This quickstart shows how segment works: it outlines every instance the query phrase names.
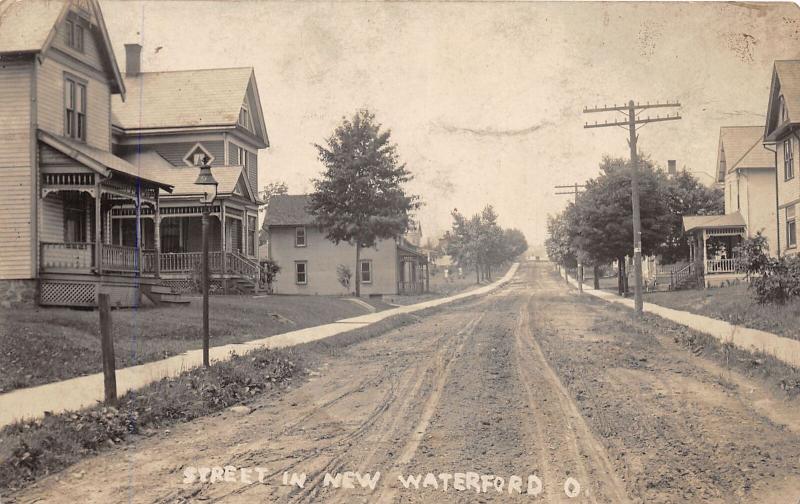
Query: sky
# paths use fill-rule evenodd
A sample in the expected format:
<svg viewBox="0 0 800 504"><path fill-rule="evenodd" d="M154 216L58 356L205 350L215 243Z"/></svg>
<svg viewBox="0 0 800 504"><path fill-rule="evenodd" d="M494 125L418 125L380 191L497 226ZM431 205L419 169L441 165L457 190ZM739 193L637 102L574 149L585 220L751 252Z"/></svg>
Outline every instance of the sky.
<svg viewBox="0 0 800 504"><path fill-rule="evenodd" d="M367 107L391 134L402 160L415 177L406 188L425 203L418 214L424 238L436 238L450 227L452 209L471 215L490 203L499 214L501 226L521 229L532 246L545 241L547 215L562 211L569 197L555 194L554 186L579 183L596 176L603 155L628 156L627 131L619 128L583 129L584 122L620 118L611 114L583 114L583 108L628 102L680 101L683 120L650 124L640 130L639 149L664 167L670 158L710 183L716 159L720 126L764 124L773 60L800 58L800 8L790 3L757 3L457 2L365 3L230 1L141 1L100 0L120 68L124 68L124 43L137 42L143 45L142 71L250 66L254 68L271 145L259 155L259 184L285 180L292 194L308 193L322 169L313 143L323 143L343 118Z"/></svg>

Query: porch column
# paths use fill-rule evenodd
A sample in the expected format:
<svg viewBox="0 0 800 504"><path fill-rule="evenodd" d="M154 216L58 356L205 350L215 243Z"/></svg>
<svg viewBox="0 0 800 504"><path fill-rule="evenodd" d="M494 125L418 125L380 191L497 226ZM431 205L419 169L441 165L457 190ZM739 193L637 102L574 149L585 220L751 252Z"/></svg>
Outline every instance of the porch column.
<svg viewBox="0 0 800 504"><path fill-rule="evenodd" d="M221 199L220 204L220 211L221 247L222 271L223 275L226 271L226 264L227 266L226 257L227 246L226 239L226 222L225 201Z"/></svg>
<svg viewBox="0 0 800 504"><path fill-rule="evenodd" d="M703 229L703 233L702 235L703 241L702 245L703 249L703 263L702 270L704 287L706 284L705 279L707 272L706 270L707 266L707 234L705 229Z"/></svg>
<svg viewBox="0 0 800 504"><path fill-rule="evenodd" d="M95 184L95 259L96 271L98 275L102 275L102 245L101 234L102 230L101 217L101 209L102 193L99 179Z"/></svg>
<svg viewBox="0 0 800 504"><path fill-rule="evenodd" d="M135 218L136 240L136 251L135 249L137 263L139 272L143 271L142 264L142 247L143 231L141 223L141 209L142 205L141 196L140 185L136 184L135 203Z"/></svg>
<svg viewBox="0 0 800 504"><path fill-rule="evenodd" d="M160 278L160 222L161 224L160 210L159 195L160 189L156 187L155 199L154 222L154 244L155 248L154 257L154 272L156 278Z"/></svg>

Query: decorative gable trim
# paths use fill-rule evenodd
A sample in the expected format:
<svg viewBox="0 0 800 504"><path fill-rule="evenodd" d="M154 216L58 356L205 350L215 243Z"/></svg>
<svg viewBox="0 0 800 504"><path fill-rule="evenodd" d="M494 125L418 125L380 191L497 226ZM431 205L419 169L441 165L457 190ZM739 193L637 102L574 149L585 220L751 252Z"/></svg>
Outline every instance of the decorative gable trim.
<svg viewBox="0 0 800 504"><path fill-rule="evenodd" d="M212 155L210 151L199 142L192 146L189 150L186 155L182 159L187 166L194 167L198 166L193 162L193 157L195 153L198 149L202 151L209 159L209 164L212 164L216 158Z"/></svg>

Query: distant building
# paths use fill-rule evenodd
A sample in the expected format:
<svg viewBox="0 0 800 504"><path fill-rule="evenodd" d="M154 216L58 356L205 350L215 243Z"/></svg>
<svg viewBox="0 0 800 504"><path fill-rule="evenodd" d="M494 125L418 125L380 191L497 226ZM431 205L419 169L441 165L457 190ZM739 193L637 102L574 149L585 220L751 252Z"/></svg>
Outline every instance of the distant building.
<svg viewBox="0 0 800 504"><path fill-rule="evenodd" d="M310 198L306 195L275 195L270 198L267 213L268 244L269 256L281 269L272 287L276 294L323 295L348 295L354 292L356 279L354 275L361 275L361 296L420 293L427 290L428 264L426 254L401 236L395 239L380 240L375 247L361 248L360 263L355 267L355 246L344 242L337 245L326 238L324 233L315 224L314 219L307 209ZM352 275L347 287L341 281L341 274L346 268Z"/></svg>

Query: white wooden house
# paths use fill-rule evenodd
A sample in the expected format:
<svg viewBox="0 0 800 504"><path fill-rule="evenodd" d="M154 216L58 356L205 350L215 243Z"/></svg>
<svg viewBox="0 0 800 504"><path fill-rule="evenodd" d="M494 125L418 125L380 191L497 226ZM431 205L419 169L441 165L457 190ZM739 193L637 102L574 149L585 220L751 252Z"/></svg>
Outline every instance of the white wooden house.
<svg viewBox="0 0 800 504"><path fill-rule="evenodd" d="M281 269L273 286L275 294L312 295L346 295L354 293L355 275L361 275L361 296L375 296L391 294L418 294L428 291L429 277L427 255L403 237L379 240L374 247L361 248L359 265L355 265L355 246L347 243L335 244L326 238L324 233L315 225L313 216L307 210L309 199L308 195L275 195L270 198L266 216L269 236L268 241L269 257L276 262ZM340 282L339 271L346 266L353 276L348 286Z"/></svg>
<svg viewBox="0 0 800 504"><path fill-rule="evenodd" d="M125 97L126 88L112 49L99 5L96 0L56 1L28 0L0 3L0 174L5 188L0 204L0 299L5 304L38 301L45 305L94 306L101 290L111 293L113 303L129 305L138 303L141 290L159 299L155 268L159 249L146 251L142 248L112 244L112 212L124 204L134 208L135 220L144 211L159 215L159 195L173 190L170 184L156 177L143 176L136 166L112 153L111 96Z"/></svg>
<svg viewBox="0 0 800 504"><path fill-rule="evenodd" d="M155 219L151 212L145 215L139 232L145 247L154 246L158 235L161 249L160 273L164 283L179 292L193 289L192 275L199 269L201 250L201 195L194 181L203 158L208 157L215 177L220 183L211 215L211 265L215 283L225 288L253 292L262 288L259 262L258 191L258 151L269 146L269 142L253 68L221 68L201 70L142 72L140 59L142 47L137 44L127 44L124 83L129 91L125 100L114 98L112 103L113 147L115 153L138 167L143 174L166 181L174 187L173 192L161 194L161 219ZM123 245L133 243L137 235L133 207L119 207L112 214L113 242Z"/></svg>
<svg viewBox="0 0 800 504"><path fill-rule="evenodd" d="M219 185L211 216L211 265L214 282L227 289L252 292L261 288L261 269L258 263L258 152L269 144L253 68L230 68L169 72L141 72L140 45L126 44L126 73L120 73L97 0L29 0L0 3L0 156L0 174L8 190L0 203L0 303L37 301L46 305L93 306L101 289L113 293L113 303L135 305L142 291L157 302L195 286L201 258L201 195L194 183L203 158L208 157Z"/></svg>
<svg viewBox="0 0 800 504"><path fill-rule="evenodd" d="M743 240L760 232L766 237L772 254L777 250L778 237L776 207L775 155L763 146L763 129L759 126L734 126L720 128L717 163L717 181L723 186L725 211L724 215L684 216L684 229L690 240L690 263L682 274L700 277L706 287L726 285L743 279L746 275L741 271L736 258L736 248Z"/></svg>
<svg viewBox="0 0 800 504"><path fill-rule="evenodd" d="M800 208L800 173L798 173L798 158L800 154L800 138L798 131L800 127L800 60L783 60L774 62L764 135L764 145L775 152L777 171L777 210L778 214L777 245L776 249L779 255L792 255L798 253L797 234L797 214Z"/></svg>

